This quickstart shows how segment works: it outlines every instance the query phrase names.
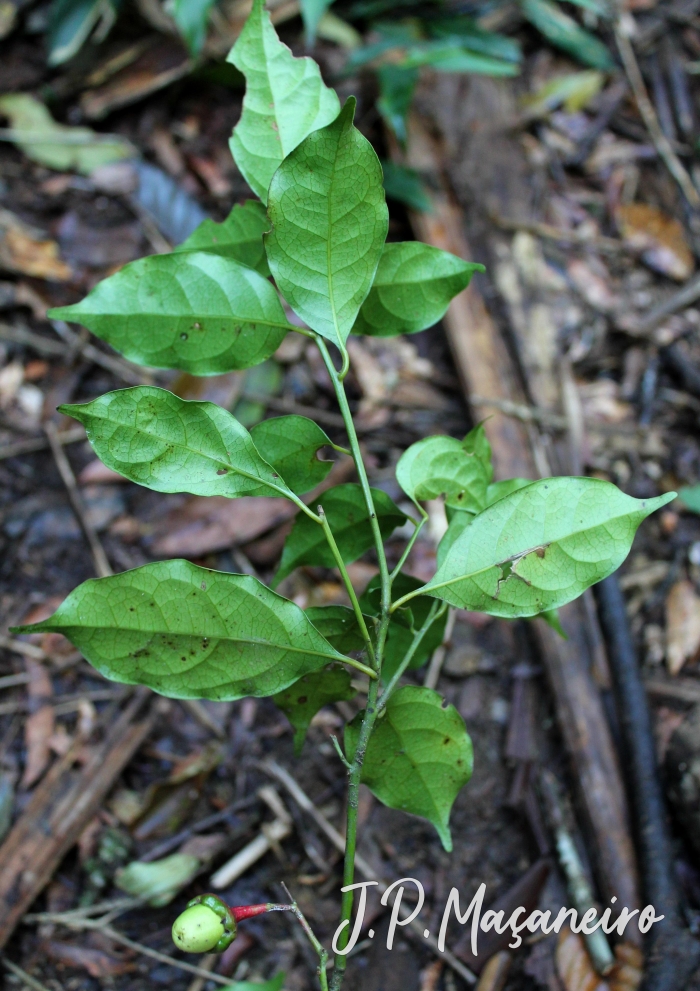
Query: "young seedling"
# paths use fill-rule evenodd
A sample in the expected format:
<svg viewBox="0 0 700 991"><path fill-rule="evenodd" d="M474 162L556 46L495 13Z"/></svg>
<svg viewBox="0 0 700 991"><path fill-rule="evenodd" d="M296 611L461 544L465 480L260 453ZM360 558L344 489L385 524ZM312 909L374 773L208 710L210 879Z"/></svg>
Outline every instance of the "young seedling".
<svg viewBox="0 0 700 991"><path fill-rule="evenodd" d="M345 728L343 761L348 780L344 890L354 883L359 786L363 780L383 804L430 820L447 851L452 847L449 818L453 801L472 773L472 746L462 717L433 690L401 682L405 672L424 664L442 639L449 605L507 618L548 616L616 569L625 558L640 522L674 495L638 501L604 480L585 478L493 481L490 446L480 425L462 440L436 435L413 444L397 462L397 482L416 508L412 534L398 562L390 570L384 542L408 518L385 493L370 486L345 390L349 333L388 337L433 326L479 266L418 242L385 244L388 222L380 164L371 145L354 126L355 99L341 105L310 58L296 59L279 40L261 1L257 1L229 58L247 78L243 112L230 143L237 165L260 200L236 206L221 225L206 221L177 251L136 260L102 282L80 303L53 311L52 316L84 325L132 361L206 376L253 366L270 357L288 333L302 333L318 348L335 390L359 482L333 487L313 502L304 496L324 479L331 466L315 457L330 439L306 417L283 416L248 430L228 411L209 402L185 402L167 390L146 386L115 391L85 404L60 407L85 425L89 440L104 463L129 479L159 492L288 498L298 509L274 584L303 564L337 568L351 605L302 609L249 575L214 572L183 560L161 561L78 586L48 620L15 632L55 631L65 634L104 676L178 698L236 699L271 696L290 718L299 750L310 722L320 706L357 695L350 674L361 672L369 679L365 706ZM205 896L176 922L175 939L182 948L201 952L220 947L235 929L235 911L217 915ZM403 570L427 516L422 502L444 496L449 526L438 550L436 574L424 585ZM339 991L345 972L354 891L343 891L331 984L325 949L304 924L319 959L319 985ZM372 549L380 572L358 598L346 566ZM288 322L280 294L305 326Z"/></svg>

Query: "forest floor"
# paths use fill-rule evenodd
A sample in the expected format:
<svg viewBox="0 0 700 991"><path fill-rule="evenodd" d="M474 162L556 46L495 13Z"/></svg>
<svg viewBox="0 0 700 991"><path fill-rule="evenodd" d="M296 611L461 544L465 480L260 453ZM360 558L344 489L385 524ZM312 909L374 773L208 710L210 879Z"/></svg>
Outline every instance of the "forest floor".
<svg viewBox="0 0 700 991"><path fill-rule="evenodd" d="M101 465L73 421L54 412L60 403L81 402L137 381L154 382L185 398L217 401L250 425L267 416L309 412L339 445L345 441L327 373L303 338L287 340L265 365L208 379L132 367L95 339L47 320L46 309L78 300L99 280L131 260L167 248L174 222L138 205L129 189L37 165L8 141L0 145L0 684L0 829L20 820L30 803L48 814L77 779L94 806L56 863L42 863L42 889L5 947L7 987L78 991L198 990L222 985L178 968L183 959L235 980L264 981L283 970L288 991L313 988L314 959L295 925L284 915L249 921L222 958L183 958L169 940L174 913L188 898L207 890L209 876L279 816L291 818L288 835L220 893L231 904L281 899L279 883L286 883L326 944L335 928L342 857L264 761L285 767L326 819L342 830L345 775L329 739L360 704L331 705L315 718L300 758L294 759L290 723L269 699L193 704L162 700L104 680L58 635L12 639L7 627L46 617L77 584L96 575L95 562L46 433L47 422L58 431L85 513L114 572L165 557L185 557L207 567L272 577L290 521L274 500L260 500L256 509L223 499L157 494L127 482ZM438 432L460 437L484 415L533 423L554 474L594 474L641 498L700 483L700 293L651 325L645 317L692 279L700 231L619 76L584 110L523 113L521 99L575 65L532 42L522 75L515 82L428 72L417 95L416 112L437 143L442 176L461 211L473 258L488 267L474 282L518 363L526 402L508 411L488 396L468 396L442 326L398 339L352 338L348 388L372 483L405 503L393 476L397 458L413 441ZM384 807L362 790L360 852L390 878L417 877L426 889L426 927L436 934L448 892L455 886L467 901L484 881L489 905L553 849L548 825L524 809L515 777L523 764L550 769L567 795L567 822L590 878L596 878L588 822L580 810L575 763L567 752L531 626L457 611L439 672L439 690L463 715L474 744L475 772L452 811L453 854L445 854L431 825ZM91 50L60 71L47 69L40 38L20 31L0 43L0 93L20 90L50 97L57 117L71 124L84 120L89 99L104 100L103 127L126 138L180 190L206 214L220 220L249 193L228 152L228 139L240 113L242 93L223 65L186 76L131 103L94 81L111 52ZM700 518L678 501L643 525L621 574L629 621L649 690L660 771L677 814L672 823L677 875L691 928L700 917L700 860L697 791L683 800L673 790L667 758L700 706ZM449 991L469 985L404 933L391 954L383 947L388 915L372 900L365 922L378 935L361 943L349 966L348 991ZM185 852L200 859L198 875L166 907L124 906L102 926L73 910L125 898L114 879L125 865ZM592 971L573 977L554 938L531 938L510 955L506 991L584 989ZM302 607L347 601L335 572L302 567L279 588ZM388 158L371 78L342 77L338 90L359 93L358 125ZM571 903L563 877L552 862L526 884L527 903L552 908ZM445 513L437 503L406 570L428 580ZM669 22L686 60L700 52L700 19ZM144 730L125 758L108 732L126 710L126 725ZM390 240L414 238L406 207L392 201ZM176 54L150 39L152 77L177 62ZM359 591L378 569L370 553L349 569ZM337 49L324 41L317 54L331 81L341 64ZM116 52L145 33L144 25L131 24L110 43ZM352 467L341 455L330 478L352 482ZM114 770L107 780L87 773L95 760ZM388 547L397 560L406 537L397 530ZM28 835L11 855L21 858L37 837ZM300 52L298 21L284 37ZM466 950L455 927L451 945ZM153 960L142 947L172 958ZM426 668L409 675L423 684Z"/></svg>

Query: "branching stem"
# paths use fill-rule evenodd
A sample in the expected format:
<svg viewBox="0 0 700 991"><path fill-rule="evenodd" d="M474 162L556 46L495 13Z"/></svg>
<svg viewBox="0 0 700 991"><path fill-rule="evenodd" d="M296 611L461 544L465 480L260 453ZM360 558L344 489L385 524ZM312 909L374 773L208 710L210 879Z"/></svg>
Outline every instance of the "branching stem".
<svg viewBox="0 0 700 991"><path fill-rule="evenodd" d="M343 383L349 364L346 349L342 348L343 364L340 374L336 370L324 340L318 336L317 344L332 381L348 437L359 480L365 499L379 566L381 585L381 612L372 655L376 672L380 676L390 617L391 597L391 583L382 536L364 463ZM367 702L362 721L357 746L348 771L348 792L343 887L354 883L354 865L357 840L357 822L360 780L367 746L378 715L377 703L379 684L377 680L370 682ZM353 905L353 891L343 892L341 911L341 923L347 923L338 941L341 950L345 947L350 931L350 922ZM345 974L346 956L337 953L329 991L339 991Z"/></svg>
<svg viewBox="0 0 700 991"><path fill-rule="evenodd" d="M422 626L414 634L413 640L403 659L378 700L377 709L378 715L382 712L401 678L405 672L433 622L446 611L448 607L447 603L441 603L435 600Z"/></svg>
<svg viewBox="0 0 700 991"><path fill-rule="evenodd" d="M368 656L376 670L375 653L371 638L359 602L333 534L322 506L318 505L318 514L326 539L339 571L349 597L364 641Z"/></svg>

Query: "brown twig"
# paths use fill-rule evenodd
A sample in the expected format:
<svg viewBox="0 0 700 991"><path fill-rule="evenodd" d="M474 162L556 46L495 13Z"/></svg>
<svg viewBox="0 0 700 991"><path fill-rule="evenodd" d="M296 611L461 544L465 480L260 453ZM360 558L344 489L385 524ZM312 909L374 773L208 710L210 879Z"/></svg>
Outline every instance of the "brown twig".
<svg viewBox="0 0 700 991"><path fill-rule="evenodd" d="M53 456L72 505L89 546L98 577L105 577L112 576L113 572L95 529L89 519L73 472L67 457L60 442L56 428L52 421L47 421L44 428Z"/></svg>
<svg viewBox="0 0 700 991"><path fill-rule="evenodd" d="M2 956L2 963L8 971L18 977L27 986L37 991L48 991L47 987L35 978L30 975L16 964L4 956Z"/></svg>
<svg viewBox="0 0 700 991"><path fill-rule="evenodd" d="M0 446L0 460L45 450L49 447L48 440L43 436ZM64 431L58 432L57 437L61 445L76 443L86 438L85 428L80 426Z"/></svg>
<svg viewBox="0 0 700 991"><path fill-rule="evenodd" d="M655 110L649 98L643 78L630 40L619 22L615 30L616 41L623 65L633 91L638 108L657 151L688 202L693 209L700 209L700 197L689 175L662 129Z"/></svg>

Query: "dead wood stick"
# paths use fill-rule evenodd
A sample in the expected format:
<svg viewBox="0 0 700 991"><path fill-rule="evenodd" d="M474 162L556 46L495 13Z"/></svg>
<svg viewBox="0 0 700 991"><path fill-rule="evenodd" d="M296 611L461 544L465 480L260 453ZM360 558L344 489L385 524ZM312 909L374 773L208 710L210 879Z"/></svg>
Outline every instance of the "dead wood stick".
<svg viewBox="0 0 700 991"><path fill-rule="evenodd" d="M94 564L98 577L105 577L112 576L113 572L96 531L88 517L82 497L79 491L76 479L59 438L55 425L49 419L44 427L49 444L57 467L68 494L72 506L90 549Z"/></svg>
<svg viewBox="0 0 700 991"><path fill-rule="evenodd" d="M77 754L85 745L80 741L61 759L55 763L35 790L29 803L0 848L0 949L5 945L25 912L37 896L50 881L57 866L99 808L117 778L151 731L161 707L168 706L163 701L152 704L149 713L138 719L140 710L150 697L150 693L144 689L136 692L131 701L110 728L103 742L93 748L86 764L77 773L72 770Z"/></svg>
<svg viewBox="0 0 700 991"><path fill-rule="evenodd" d="M37 437L0 446L0 460L40 451L47 449L50 446L46 437ZM78 442L86 438L85 429L81 426L56 433L59 443L63 445Z"/></svg>
<svg viewBox="0 0 700 991"><path fill-rule="evenodd" d="M35 978L30 975L17 965L6 957L2 957L2 963L5 968L21 980L23 984L37 991L48 991L47 987Z"/></svg>
<svg viewBox="0 0 700 991"><path fill-rule="evenodd" d="M648 95L632 44L622 25L618 24L615 31L616 42L624 68L632 88L638 108L657 151L691 207L696 210L700 209L700 197L687 171L676 154L671 144L662 129L653 105Z"/></svg>
<svg viewBox="0 0 700 991"><path fill-rule="evenodd" d="M636 862L619 764L592 671L592 649L587 631L588 621L582 604L576 601L560 610L561 621L570 639L565 641L542 621L532 624L554 698L558 724L574 767L578 796L590 830L598 881L606 899L616 896L621 904L633 909L639 907ZM487 311L475 283L453 300L443 322L466 397L478 394L524 404L520 374L508 350L504 337ZM432 194L432 212L411 217L418 238L467 259L473 256L463 232L464 216L445 191L445 184L436 148L419 119L412 118L408 161L432 172L432 188L443 191ZM496 478L535 477L548 471L540 438L532 424L523 424L503 416L494 416L484 424L493 450Z"/></svg>
<svg viewBox="0 0 700 991"><path fill-rule="evenodd" d="M602 622L611 646L610 659L625 752L630 799L634 812L645 894L657 914L666 917L650 929L649 950L643 987L648 991L681 991L700 963L700 944L689 933L682 918L678 888L675 880L674 855L663 791L656 771L656 753L650 715L635 649L628 625L624 598L614 574L597 585Z"/></svg>

